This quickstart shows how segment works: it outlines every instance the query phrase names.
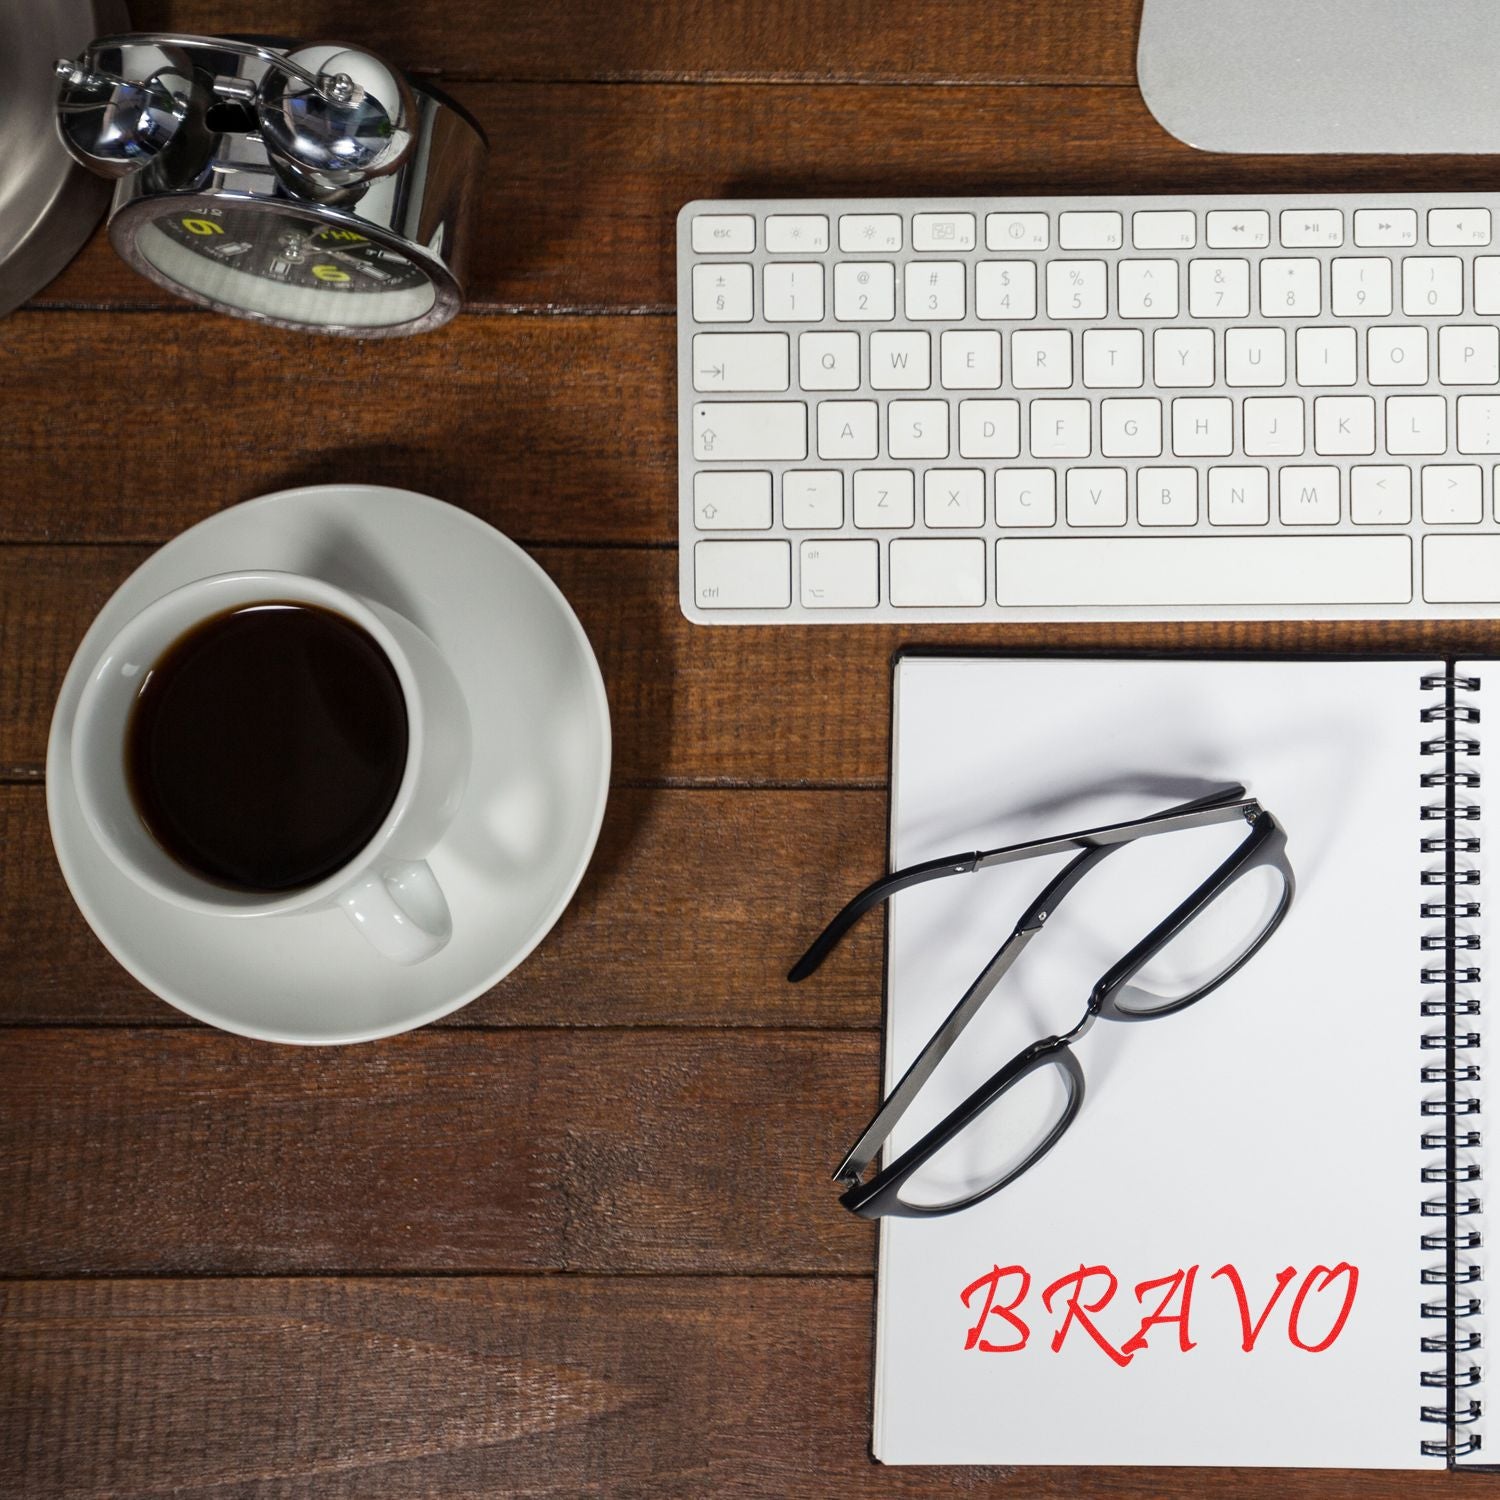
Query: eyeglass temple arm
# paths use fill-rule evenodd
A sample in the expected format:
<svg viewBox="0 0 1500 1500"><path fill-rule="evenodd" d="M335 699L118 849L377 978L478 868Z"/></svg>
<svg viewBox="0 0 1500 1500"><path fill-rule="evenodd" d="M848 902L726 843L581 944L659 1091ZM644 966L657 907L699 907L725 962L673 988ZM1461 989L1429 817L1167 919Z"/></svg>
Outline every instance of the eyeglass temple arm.
<svg viewBox="0 0 1500 1500"><path fill-rule="evenodd" d="M1026 911L1013 930L908 1069L834 1173L835 1179L851 1185L859 1181L895 1124L983 1004L1065 896L1099 860L1109 853L1114 845L1099 845L1083 849L1046 887Z"/></svg>
<svg viewBox="0 0 1500 1500"><path fill-rule="evenodd" d="M837 913L788 973L788 980L796 984L816 971L853 925L870 910L898 892L932 880L1074 849L1118 844L1140 837L1217 823L1239 817L1253 818L1260 810L1258 802L1246 798L1244 785L1230 784L1205 795L1146 818L1111 824L1044 840L1030 841L986 851L975 851L927 861L881 877L864 888Z"/></svg>

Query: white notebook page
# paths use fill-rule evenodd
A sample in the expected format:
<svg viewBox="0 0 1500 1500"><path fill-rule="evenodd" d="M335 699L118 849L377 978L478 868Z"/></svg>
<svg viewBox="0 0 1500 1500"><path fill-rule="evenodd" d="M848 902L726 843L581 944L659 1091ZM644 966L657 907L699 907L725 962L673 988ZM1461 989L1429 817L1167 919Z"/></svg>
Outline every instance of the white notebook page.
<svg viewBox="0 0 1500 1500"><path fill-rule="evenodd" d="M882 1223L875 1456L890 1463L1279 1465L1420 1468L1421 672L1442 669L1413 662L905 659L898 667L893 783L893 866L1145 814L1214 784L1242 780L1286 829L1299 891L1288 919L1269 945L1226 985L1185 1013L1135 1025L1101 1021L1076 1045L1089 1087L1072 1130L1031 1173L979 1207L937 1220ZM1024 953L892 1142L898 1149L1037 1038L1071 1028L1089 988L1216 861L1156 839L1133 883L1112 882L1089 906L1091 876ZM886 1085L889 1088L1061 863L1060 857L948 878L900 895L890 922ZM1166 1294L1168 1277L1195 1267L1186 1325L1159 1323L1121 1365L1075 1320L1064 1330L1069 1287L1042 1294L1081 1268L1106 1268L1072 1284L1084 1310L1116 1279L1114 1296L1090 1315L1117 1354ZM989 1275L1026 1330L993 1313L967 1349ZM1293 1270L1247 1353L1235 1275L1254 1326L1282 1274ZM1212 835L1226 853L1246 833L1243 824Z"/></svg>

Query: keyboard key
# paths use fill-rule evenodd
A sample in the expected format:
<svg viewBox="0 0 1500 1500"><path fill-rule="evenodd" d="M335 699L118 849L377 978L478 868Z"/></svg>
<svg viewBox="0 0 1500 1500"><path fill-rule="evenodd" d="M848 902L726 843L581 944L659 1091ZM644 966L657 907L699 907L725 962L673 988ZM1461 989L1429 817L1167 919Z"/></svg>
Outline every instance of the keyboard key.
<svg viewBox="0 0 1500 1500"><path fill-rule="evenodd" d="M903 245L903 227L901 214L845 214L839 218L839 248L844 253L899 251Z"/></svg>
<svg viewBox="0 0 1500 1500"><path fill-rule="evenodd" d="M1153 336L1153 377L1156 385L1171 388L1207 387L1214 384L1214 336L1211 329L1157 329Z"/></svg>
<svg viewBox="0 0 1500 1500"><path fill-rule="evenodd" d="M1108 269L1105 262L1096 260L1053 261L1047 262L1046 273L1048 317L1059 320L1092 319L1106 317L1108 305L1107 289Z"/></svg>
<svg viewBox="0 0 1500 1500"><path fill-rule="evenodd" d="M863 540L806 540L800 544L800 595L803 606L809 608L872 608L879 604L879 542L873 539Z"/></svg>
<svg viewBox="0 0 1500 1500"><path fill-rule="evenodd" d="M924 505L923 510L924 522L930 528L975 528L983 526L985 521L985 478L981 469L959 469L935 468L925 471L923 483Z"/></svg>
<svg viewBox="0 0 1500 1500"><path fill-rule="evenodd" d="M965 316L965 268L961 262L916 261L907 263L905 270L905 314L909 321L958 320Z"/></svg>
<svg viewBox="0 0 1500 1500"><path fill-rule="evenodd" d="M1044 213L997 213L986 214L986 247L992 251L1015 251L1045 249L1050 245L1048 215Z"/></svg>
<svg viewBox="0 0 1500 1500"><path fill-rule="evenodd" d="M755 245L755 221L752 215L699 215L694 217L691 228L691 241L694 253L727 253L744 254L753 252Z"/></svg>
<svg viewBox="0 0 1500 1500"><path fill-rule="evenodd" d="M773 524L772 479L770 471L702 471L694 475L694 519L699 528L718 530L769 530Z"/></svg>
<svg viewBox="0 0 1500 1500"><path fill-rule="evenodd" d="M895 266L888 262L840 262L835 265L834 317L840 321L892 321L895 316Z"/></svg>
<svg viewBox="0 0 1500 1500"><path fill-rule="evenodd" d="M1140 329L1088 329L1083 335L1083 384L1090 388L1136 388L1144 384L1144 337Z"/></svg>
<svg viewBox="0 0 1500 1500"><path fill-rule="evenodd" d="M694 386L697 391L758 392L786 391L790 384L790 344L786 333L733 333L729 334L695 334L693 338L693 358Z"/></svg>
<svg viewBox="0 0 1500 1500"><path fill-rule="evenodd" d="M1012 335L1011 381L1019 389L1063 389L1072 386L1072 334L1065 330L1019 330Z"/></svg>
<svg viewBox="0 0 1500 1500"><path fill-rule="evenodd" d="M1036 316L1036 264L1029 261L984 261L977 264L975 283L975 310L977 318L1027 320Z"/></svg>
<svg viewBox="0 0 1500 1500"><path fill-rule="evenodd" d="M1500 385L1500 331L1493 325L1450 325L1439 328L1437 370L1439 383L1445 385Z"/></svg>
<svg viewBox="0 0 1500 1500"><path fill-rule="evenodd" d="M1434 208L1428 211L1427 222L1428 243L1435 247L1487 247L1491 241L1491 215L1489 209L1475 208Z"/></svg>
<svg viewBox="0 0 1500 1500"><path fill-rule="evenodd" d="M1176 467L1144 467L1137 470L1137 519L1142 526L1190 526L1196 524L1198 517L1198 474L1195 469Z"/></svg>
<svg viewBox="0 0 1500 1500"><path fill-rule="evenodd" d="M1206 215L1206 242L1209 247L1217 249L1264 248L1270 244L1270 214L1263 210L1214 210Z"/></svg>
<svg viewBox="0 0 1500 1500"><path fill-rule="evenodd" d="M1287 248L1329 247L1342 245L1344 237L1344 223L1342 210L1324 208L1312 209L1294 209L1282 210L1279 217L1280 243Z"/></svg>
<svg viewBox="0 0 1500 1500"><path fill-rule="evenodd" d="M986 602L985 543L982 539L895 539L889 545L890 602L897 607L978 607Z"/></svg>
<svg viewBox="0 0 1500 1500"><path fill-rule="evenodd" d="M1203 398L1175 398L1172 403L1172 447L1175 456L1227 456L1232 452L1233 402L1224 396Z"/></svg>
<svg viewBox="0 0 1500 1500"><path fill-rule="evenodd" d="M1446 452L1446 398L1439 395L1395 396L1386 398L1385 426L1387 452L1397 455L1436 455Z"/></svg>
<svg viewBox="0 0 1500 1500"><path fill-rule="evenodd" d="M997 525L1005 527L1050 527L1056 523L1056 472L1052 469L1003 468L995 470L995 508Z"/></svg>
<svg viewBox="0 0 1500 1500"><path fill-rule="evenodd" d="M1154 260L1122 260L1118 266L1118 314L1124 318L1167 319L1178 317L1179 308L1179 273L1176 261Z"/></svg>
<svg viewBox="0 0 1500 1500"><path fill-rule="evenodd" d="M964 212L947 213L918 213L913 216L912 247L917 252L967 250L975 249L976 231L974 215Z"/></svg>
<svg viewBox="0 0 1500 1500"><path fill-rule="evenodd" d="M1334 466L1285 466L1279 472L1279 514L1283 525L1336 525L1340 515L1340 471Z"/></svg>
<svg viewBox="0 0 1500 1500"><path fill-rule="evenodd" d="M1297 384L1304 386L1345 386L1356 383L1357 335L1351 327L1303 327L1296 331L1296 366Z"/></svg>
<svg viewBox="0 0 1500 1500"><path fill-rule="evenodd" d="M1285 385L1286 380L1286 335L1282 328L1229 328L1225 335L1225 383L1237 387L1269 387Z"/></svg>
<svg viewBox="0 0 1500 1500"><path fill-rule="evenodd" d="M1482 471L1479 465L1465 464L1424 465L1421 472L1421 498L1422 518L1425 524L1475 524L1483 520Z"/></svg>
<svg viewBox="0 0 1500 1500"><path fill-rule="evenodd" d="M789 215L769 215L765 222L765 246L769 253L821 253L829 248L829 222L825 215Z"/></svg>
<svg viewBox="0 0 1500 1500"><path fill-rule="evenodd" d="M1090 423L1091 403L1085 399L1050 399L1036 398L1029 403L1030 455L1035 458L1082 458L1090 455Z"/></svg>
<svg viewBox="0 0 1500 1500"><path fill-rule="evenodd" d="M1127 522L1126 471L1120 468L1069 468L1066 479L1066 519L1068 525L1078 527L1123 527Z"/></svg>
<svg viewBox="0 0 1500 1500"><path fill-rule="evenodd" d="M1419 327L1391 328L1371 327L1368 337L1368 382L1373 385L1423 385L1428 379L1427 330Z"/></svg>
<svg viewBox="0 0 1500 1500"><path fill-rule="evenodd" d="M1474 258L1474 312L1484 315L1500 314L1500 256L1479 256Z"/></svg>
<svg viewBox="0 0 1500 1500"><path fill-rule="evenodd" d="M805 390L815 391L834 390L857 390L860 384L859 335L855 332L803 332L799 338L799 382Z"/></svg>
<svg viewBox="0 0 1500 1500"><path fill-rule="evenodd" d="M1020 450L1020 403L1012 399L971 399L959 402L959 455L965 458L1016 458Z"/></svg>
<svg viewBox="0 0 1500 1500"><path fill-rule="evenodd" d="M1060 247L1066 250L1119 249L1123 243L1123 216L1117 211L1067 211L1059 215L1058 239Z"/></svg>
<svg viewBox="0 0 1500 1500"><path fill-rule="evenodd" d="M789 530L834 530L843 526L843 473L837 470L794 470L785 472L782 479L783 509L783 523Z"/></svg>
<svg viewBox="0 0 1500 1500"><path fill-rule="evenodd" d="M776 402L759 401L751 402L706 402L693 407L693 456L700 461L788 460L800 461L807 456L807 408L801 401Z"/></svg>
<svg viewBox="0 0 1500 1500"><path fill-rule="evenodd" d="M1465 454L1500 454L1500 396L1465 395L1457 398L1457 450Z"/></svg>
<svg viewBox="0 0 1500 1500"><path fill-rule="evenodd" d="M1413 246L1418 242L1417 213L1411 209L1399 208L1395 209L1369 209L1356 211L1354 215L1354 243L1361 247L1402 247Z"/></svg>
<svg viewBox="0 0 1500 1500"><path fill-rule="evenodd" d="M747 264L708 263L694 266L692 275L694 320L701 323L724 322L749 322L753 315L753 268Z"/></svg>
<svg viewBox="0 0 1500 1500"><path fill-rule="evenodd" d="M1197 258L1189 263L1189 314L1201 318L1225 318L1246 317L1249 312L1249 262L1242 259Z"/></svg>
<svg viewBox="0 0 1500 1500"><path fill-rule="evenodd" d="M768 264L764 270L763 297L763 316L767 321L788 322L818 322L824 317L824 273L822 264L783 262Z"/></svg>
<svg viewBox="0 0 1500 1500"><path fill-rule="evenodd" d="M944 388L954 390L995 389L1001 385L1001 335L995 330L962 331L948 330L941 333L941 382Z"/></svg>
<svg viewBox="0 0 1500 1500"><path fill-rule="evenodd" d="M1319 260L1308 258L1265 258L1260 263L1260 316L1269 318L1284 317L1306 318L1319 316L1321 312L1321 266Z"/></svg>
<svg viewBox="0 0 1500 1500"><path fill-rule="evenodd" d="M1460 535L1430 535L1423 540L1423 596L1428 602L1469 604L1500 603L1500 535Z"/></svg>
<svg viewBox="0 0 1500 1500"><path fill-rule="evenodd" d="M909 529L915 524L915 478L912 471L905 469L863 469L855 471L853 478L853 518L857 529Z"/></svg>
<svg viewBox="0 0 1500 1500"><path fill-rule="evenodd" d="M1269 472L1265 468L1254 466L1212 466L1208 473L1208 521L1215 526L1263 526L1269 522Z"/></svg>
<svg viewBox="0 0 1500 1500"><path fill-rule="evenodd" d="M1314 400L1314 452L1323 456L1370 455L1375 454L1375 400L1368 396L1320 396Z"/></svg>
<svg viewBox="0 0 1500 1500"><path fill-rule="evenodd" d="M1331 304L1334 315L1355 317L1388 316L1392 309L1392 267L1389 259L1382 257L1339 257L1332 261Z"/></svg>
<svg viewBox="0 0 1500 1500"><path fill-rule="evenodd" d="M1130 607L1174 608L1187 606L1403 604L1412 599L1411 542L1405 536L1217 536L1179 537L1100 536L1002 538L996 542L996 595L1000 606L1099 609ZM1500 537L1495 537L1497 555L1490 560L1492 595L1500 594Z"/></svg>
<svg viewBox="0 0 1500 1500"><path fill-rule="evenodd" d="M1243 450L1247 456L1300 456L1305 450L1305 415L1303 398L1298 397L1251 397L1243 401Z"/></svg>
<svg viewBox="0 0 1500 1500"><path fill-rule="evenodd" d="M694 548L695 599L702 609L785 609L791 605L791 544L782 540L730 541L699 541Z"/></svg>
<svg viewBox="0 0 1500 1500"><path fill-rule="evenodd" d="M1191 248L1196 244L1196 214L1190 210L1138 211L1132 214L1132 241L1136 249L1168 249Z"/></svg>
<svg viewBox="0 0 1500 1500"><path fill-rule="evenodd" d="M1354 525L1406 525L1412 519L1412 471L1403 465L1355 465L1350 471L1350 515Z"/></svg>
<svg viewBox="0 0 1500 1500"><path fill-rule="evenodd" d="M1438 316L1459 314L1462 310L1463 262L1458 257L1434 257L1408 256L1402 262L1402 303L1406 316Z"/></svg>
<svg viewBox="0 0 1500 1500"><path fill-rule="evenodd" d="M875 390L927 390L931 384L931 337L926 331L882 331L872 332L870 339L870 384Z"/></svg>
<svg viewBox="0 0 1500 1500"><path fill-rule="evenodd" d="M892 400L888 406L888 454L894 458L946 458L949 453L949 403L945 400Z"/></svg>
<svg viewBox="0 0 1500 1500"><path fill-rule="evenodd" d="M818 441L818 456L823 459L872 459L878 456L878 404L872 401L844 401L828 400L819 403L817 415Z"/></svg>
<svg viewBox="0 0 1500 1500"><path fill-rule="evenodd" d="M1162 404L1157 398L1107 398L1100 403L1100 453L1107 457L1158 457L1162 450Z"/></svg>

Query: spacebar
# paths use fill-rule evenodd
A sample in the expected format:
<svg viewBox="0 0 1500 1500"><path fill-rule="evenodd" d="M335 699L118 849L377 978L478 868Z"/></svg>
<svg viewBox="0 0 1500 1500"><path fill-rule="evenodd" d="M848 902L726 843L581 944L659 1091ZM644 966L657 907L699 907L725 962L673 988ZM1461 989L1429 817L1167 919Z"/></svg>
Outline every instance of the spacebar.
<svg viewBox="0 0 1500 1500"><path fill-rule="evenodd" d="M1407 536L1278 536L1235 536L1003 538L996 543L996 590L1000 606L1180 606L1372 604L1402 604L1412 599L1412 546Z"/></svg>

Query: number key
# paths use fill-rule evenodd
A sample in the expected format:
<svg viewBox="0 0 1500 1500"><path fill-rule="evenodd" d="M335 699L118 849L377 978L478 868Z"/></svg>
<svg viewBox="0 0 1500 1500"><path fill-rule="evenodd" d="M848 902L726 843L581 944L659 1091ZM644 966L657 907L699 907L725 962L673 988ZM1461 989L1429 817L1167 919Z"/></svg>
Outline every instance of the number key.
<svg viewBox="0 0 1500 1500"><path fill-rule="evenodd" d="M1249 316L1249 261L1235 258L1199 258L1191 261L1189 268L1189 309L1191 316L1205 318L1236 318Z"/></svg>
<svg viewBox="0 0 1500 1500"><path fill-rule="evenodd" d="M839 262L834 268L834 317L840 321L892 321L895 316L895 266L888 262Z"/></svg>

